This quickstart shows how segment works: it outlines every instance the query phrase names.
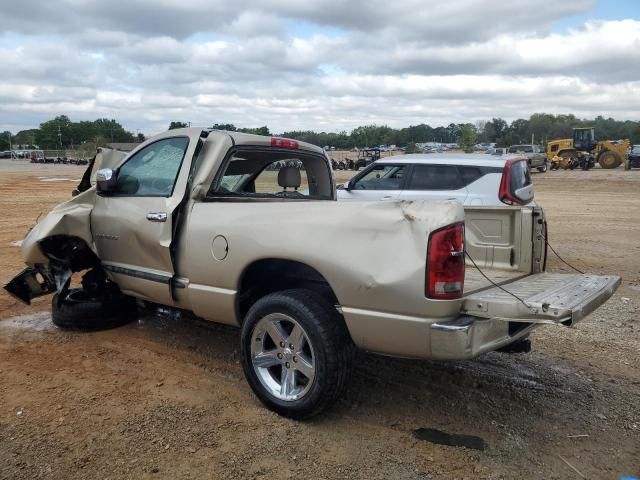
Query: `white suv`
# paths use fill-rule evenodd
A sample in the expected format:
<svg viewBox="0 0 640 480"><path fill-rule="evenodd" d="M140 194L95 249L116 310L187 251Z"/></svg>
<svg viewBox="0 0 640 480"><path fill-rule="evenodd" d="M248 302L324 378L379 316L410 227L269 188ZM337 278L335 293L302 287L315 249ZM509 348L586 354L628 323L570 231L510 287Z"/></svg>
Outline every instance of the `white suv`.
<svg viewBox="0 0 640 480"><path fill-rule="evenodd" d="M338 186L338 200L344 201L357 200L456 200L466 206L483 205L489 206L524 205L533 201L534 193L526 158L510 156L492 157L483 154L471 155L440 154L436 155L422 155L418 154L385 158L370 165L344 185Z"/></svg>

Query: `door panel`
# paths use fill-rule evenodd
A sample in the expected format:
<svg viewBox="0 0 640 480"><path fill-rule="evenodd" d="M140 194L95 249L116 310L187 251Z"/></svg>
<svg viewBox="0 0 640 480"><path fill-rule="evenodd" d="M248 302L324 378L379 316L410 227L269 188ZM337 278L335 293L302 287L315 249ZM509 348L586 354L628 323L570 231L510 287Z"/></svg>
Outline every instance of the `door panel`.
<svg viewBox="0 0 640 480"><path fill-rule="evenodd" d="M126 293L169 305L173 304L170 285L174 272L170 250L173 225L173 213L180 204L186 188L192 158L201 132L194 130L190 134L174 135L167 133L166 137L155 141L133 152L117 170L119 190L110 196L98 195L91 216L91 223L95 244L106 271L121 287Z"/></svg>
<svg viewBox="0 0 640 480"><path fill-rule="evenodd" d="M92 213L92 228L97 250L105 268L109 273L114 274L119 270L117 282L122 288L140 296L152 298L160 293L167 300L169 280L173 273L171 258L168 246L171 240L172 221L158 222L148 221L146 217L149 212L168 212L170 208L166 198L152 197L98 197ZM156 274L155 280L142 278L134 273L144 271Z"/></svg>

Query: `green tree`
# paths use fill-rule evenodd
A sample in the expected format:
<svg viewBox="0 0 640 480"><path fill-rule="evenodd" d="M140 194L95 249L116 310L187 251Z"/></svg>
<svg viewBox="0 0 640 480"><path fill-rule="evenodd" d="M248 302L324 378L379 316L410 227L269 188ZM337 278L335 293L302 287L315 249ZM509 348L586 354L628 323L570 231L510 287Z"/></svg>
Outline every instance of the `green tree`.
<svg viewBox="0 0 640 480"><path fill-rule="evenodd" d="M267 136L271 135L271 134L267 126L261 126L263 127L251 128L239 128L238 131L244 133Z"/></svg>
<svg viewBox="0 0 640 480"><path fill-rule="evenodd" d="M218 130L229 131L235 131L238 129L232 124L221 124L215 123L217 124L213 124L211 128Z"/></svg>
<svg viewBox="0 0 640 480"><path fill-rule="evenodd" d="M407 144L405 151L405 153L409 154L416 153L420 153L421 151L419 147L413 142L411 142Z"/></svg>
<svg viewBox="0 0 640 480"><path fill-rule="evenodd" d="M0 151L9 150L10 146L13 142L13 137L10 131L5 131L1 133L0 134Z"/></svg>
<svg viewBox="0 0 640 480"><path fill-rule="evenodd" d="M460 139L459 137L458 143L463 150L467 153L472 153L476 142L476 132L474 128L469 125L465 125L461 130Z"/></svg>
<svg viewBox="0 0 640 480"><path fill-rule="evenodd" d="M169 126L168 129L169 130L184 128L188 128L188 124L184 122L176 121L172 121Z"/></svg>

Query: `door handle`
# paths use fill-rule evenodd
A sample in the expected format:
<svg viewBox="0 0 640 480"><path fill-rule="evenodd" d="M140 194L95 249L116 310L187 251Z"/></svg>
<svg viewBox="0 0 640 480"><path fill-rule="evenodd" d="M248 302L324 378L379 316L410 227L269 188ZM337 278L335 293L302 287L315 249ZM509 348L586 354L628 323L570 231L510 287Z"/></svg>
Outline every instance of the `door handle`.
<svg viewBox="0 0 640 480"><path fill-rule="evenodd" d="M383 196L382 199L384 200L391 199L394 197L390 195L388 196Z"/></svg>
<svg viewBox="0 0 640 480"><path fill-rule="evenodd" d="M165 222L167 218L167 214L164 212L149 212L146 216L146 217L148 221L157 222Z"/></svg>

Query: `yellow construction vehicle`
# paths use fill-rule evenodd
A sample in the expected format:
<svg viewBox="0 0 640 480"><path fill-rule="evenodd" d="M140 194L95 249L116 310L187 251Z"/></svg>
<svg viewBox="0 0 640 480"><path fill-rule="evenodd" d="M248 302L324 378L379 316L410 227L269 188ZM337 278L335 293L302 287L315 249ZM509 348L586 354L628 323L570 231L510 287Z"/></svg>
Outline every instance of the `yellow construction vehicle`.
<svg viewBox="0 0 640 480"><path fill-rule="evenodd" d="M602 168L609 169L616 168L626 161L631 142L627 139L619 141L604 140L598 141L595 138L595 134L593 126L586 128L573 128L573 138L555 140L548 142L546 152L547 157L557 169L561 162L573 168L573 165L583 164L585 160L593 165L593 161L597 161Z"/></svg>

